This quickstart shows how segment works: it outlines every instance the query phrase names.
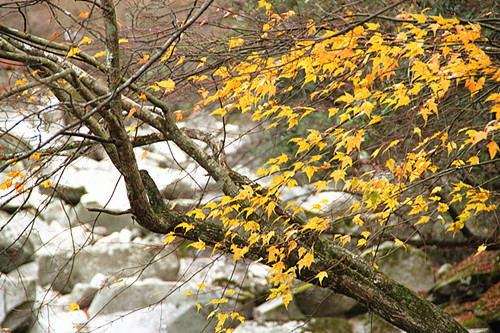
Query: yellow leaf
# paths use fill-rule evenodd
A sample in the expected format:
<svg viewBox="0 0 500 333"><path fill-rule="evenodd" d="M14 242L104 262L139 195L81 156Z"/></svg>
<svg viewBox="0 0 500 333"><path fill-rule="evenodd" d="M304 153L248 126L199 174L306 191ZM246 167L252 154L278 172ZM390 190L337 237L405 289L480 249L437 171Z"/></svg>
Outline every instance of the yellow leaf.
<svg viewBox="0 0 500 333"><path fill-rule="evenodd" d="M373 116L369 123L368 122L368 126L379 122L381 121L381 117L379 116Z"/></svg>
<svg viewBox="0 0 500 333"><path fill-rule="evenodd" d="M439 187L435 187L431 192L431 194L433 194L441 191L442 189L442 187L438 186Z"/></svg>
<svg viewBox="0 0 500 333"><path fill-rule="evenodd" d="M499 149L499 147L497 143L493 141L491 141L491 142L487 144L488 152L489 150L490 158L493 159L496 155L496 154Z"/></svg>
<svg viewBox="0 0 500 333"><path fill-rule="evenodd" d="M71 48L66 56L66 58L69 58L75 55L79 54L80 50L78 47L71 47Z"/></svg>
<svg viewBox="0 0 500 333"><path fill-rule="evenodd" d="M201 240L197 241L199 242L195 242L188 245L188 246L196 248L198 251L199 252L205 249L206 245L205 247L205 242L204 242Z"/></svg>
<svg viewBox="0 0 500 333"><path fill-rule="evenodd" d="M27 80L23 78L24 79L21 79L16 81L15 86L20 85L24 85L27 81Z"/></svg>
<svg viewBox="0 0 500 333"><path fill-rule="evenodd" d="M412 16L416 21L417 19L417 23L422 24L420 23L425 23L426 21L426 16L422 14L410 14L411 18Z"/></svg>
<svg viewBox="0 0 500 333"><path fill-rule="evenodd" d="M427 223L430 219L430 217L428 216L421 216L419 220L420 221L418 221L414 224L416 225L424 223Z"/></svg>
<svg viewBox="0 0 500 333"><path fill-rule="evenodd" d="M4 190L8 188L12 185L12 180L9 178L5 180L3 184L0 185L0 189Z"/></svg>
<svg viewBox="0 0 500 333"><path fill-rule="evenodd" d="M292 299L293 297L290 292L285 292L282 298L283 304L284 302L286 309L288 306L288 305Z"/></svg>
<svg viewBox="0 0 500 333"><path fill-rule="evenodd" d="M305 254L304 257L297 262L297 264L300 274L301 269L305 267L305 268L309 268L314 261L314 255L311 253L309 252Z"/></svg>
<svg viewBox="0 0 500 333"><path fill-rule="evenodd" d="M475 256L486 250L487 246L483 244L479 246L475 255L473 256Z"/></svg>
<svg viewBox="0 0 500 333"><path fill-rule="evenodd" d="M377 23L378 24L371 23L365 23L366 27L367 25L367 30L376 30L381 26Z"/></svg>
<svg viewBox="0 0 500 333"><path fill-rule="evenodd" d="M362 238L363 239L359 239L357 245L358 247L362 246L366 243L366 239Z"/></svg>
<svg viewBox="0 0 500 333"><path fill-rule="evenodd" d="M335 186L337 186L338 180L343 179L341 180L345 180L346 171L342 169L337 169L339 170L335 170L330 177L334 178L335 184Z"/></svg>
<svg viewBox="0 0 500 333"><path fill-rule="evenodd" d="M240 38L236 39L230 39L229 42L229 47L231 48L240 46L244 44L244 40Z"/></svg>
<svg viewBox="0 0 500 333"><path fill-rule="evenodd" d="M487 133L484 131L480 131L476 133L475 132L474 139L472 145L474 145L478 143L480 141L487 138Z"/></svg>
<svg viewBox="0 0 500 333"><path fill-rule="evenodd" d="M79 46L84 43L89 44L91 44L91 39L87 37L84 37L80 42L78 45Z"/></svg>
<svg viewBox="0 0 500 333"><path fill-rule="evenodd" d="M172 243L173 239L174 241L176 237L173 232L169 232L171 233L168 233L166 238L161 242L167 244L168 244Z"/></svg>
<svg viewBox="0 0 500 333"><path fill-rule="evenodd" d="M449 208L447 204L443 203L438 203L438 208L436 209L440 212L444 212L448 211Z"/></svg>
<svg viewBox="0 0 500 333"><path fill-rule="evenodd" d="M212 300L208 303L205 305L214 304L218 304L227 303L228 301L228 299L223 298L221 299L214 299Z"/></svg>
<svg viewBox="0 0 500 333"><path fill-rule="evenodd" d="M52 186L52 183L48 180L46 180L42 182L43 186L45 187L43 188L48 188Z"/></svg>
<svg viewBox="0 0 500 333"><path fill-rule="evenodd" d="M119 39L118 43L120 44L122 43L126 43L129 41L126 39Z"/></svg>
<svg viewBox="0 0 500 333"><path fill-rule="evenodd" d="M181 223L174 228L175 229L180 228L184 228L185 230L185 235L189 230L194 229L194 226L191 225L185 222L184 222L182 223Z"/></svg>
<svg viewBox="0 0 500 333"><path fill-rule="evenodd" d="M225 108L218 108L218 109L211 113L210 115L215 115L220 114L222 118L223 117L224 117L227 112Z"/></svg>
<svg viewBox="0 0 500 333"><path fill-rule="evenodd" d="M146 90L147 89L150 89L148 88L154 89L155 93L156 92L160 91L160 87L155 84L153 85L147 86Z"/></svg>
<svg viewBox="0 0 500 333"><path fill-rule="evenodd" d="M174 90L175 84L175 82L171 79L167 79L169 80L159 81L161 82L156 82L156 85L160 87L165 89L165 92L169 92L173 90Z"/></svg>
<svg viewBox="0 0 500 333"><path fill-rule="evenodd" d="M40 153L33 153L35 154L31 155L29 159L34 159L36 160L40 158L42 154Z"/></svg>
<svg viewBox="0 0 500 333"><path fill-rule="evenodd" d="M70 304L70 308L69 312L73 311L77 310L76 311L80 310L80 308L78 304L74 303L70 303L69 306Z"/></svg>
<svg viewBox="0 0 500 333"><path fill-rule="evenodd" d="M106 51L102 51L97 53L92 57L97 58L103 56L107 55L106 54Z"/></svg>
<svg viewBox="0 0 500 333"><path fill-rule="evenodd" d="M131 126L129 132L131 134L131 136L136 129L136 126Z"/></svg>
<svg viewBox="0 0 500 333"><path fill-rule="evenodd" d="M386 164L386 168L387 167L390 169L391 173L394 169L395 160L391 158L392 159L387 160Z"/></svg>
<svg viewBox="0 0 500 333"><path fill-rule="evenodd" d="M231 245L231 250L232 250L234 254L233 259L233 263L237 261L238 259L242 257L248 252L249 248L246 246L242 248L238 248L235 243Z"/></svg>
<svg viewBox="0 0 500 333"><path fill-rule="evenodd" d="M198 285L198 287L202 292L205 288L207 286L203 283L202 283Z"/></svg>
<svg viewBox="0 0 500 333"><path fill-rule="evenodd" d="M405 244L400 240L397 238L395 238L395 242L400 245L402 245L405 249L406 251L407 249L407 248Z"/></svg>
<svg viewBox="0 0 500 333"><path fill-rule="evenodd" d="M181 56L175 65L176 66L177 66L183 63L185 59L185 56Z"/></svg>
<svg viewBox="0 0 500 333"><path fill-rule="evenodd" d="M319 272L315 277L316 278L319 280L320 285L322 284L322 280L326 277L328 277L328 276L327 272L323 271Z"/></svg>
<svg viewBox="0 0 500 333"><path fill-rule="evenodd" d="M191 295L194 293L191 291L187 291L182 294L183 295Z"/></svg>

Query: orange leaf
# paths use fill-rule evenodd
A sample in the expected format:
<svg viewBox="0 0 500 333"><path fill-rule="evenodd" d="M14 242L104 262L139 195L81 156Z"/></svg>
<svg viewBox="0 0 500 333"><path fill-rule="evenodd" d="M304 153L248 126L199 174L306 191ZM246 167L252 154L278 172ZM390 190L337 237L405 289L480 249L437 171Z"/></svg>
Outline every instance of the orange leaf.
<svg viewBox="0 0 500 333"><path fill-rule="evenodd" d="M52 186L52 183L50 181L46 180L42 182L43 186L46 188L48 188Z"/></svg>
<svg viewBox="0 0 500 333"><path fill-rule="evenodd" d="M499 147L497 143L493 141L491 141L491 142L487 144L488 152L489 150L490 158L493 159L496 155L496 154L499 149Z"/></svg>
<svg viewBox="0 0 500 333"><path fill-rule="evenodd" d="M149 152L145 151L142 153L141 160L145 159L145 157L149 154L147 153Z"/></svg>
<svg viewBox="0 0 500 333"><path fill-rule="evenodd" d="M55 32L49 40L51 41L55 40L58 36L59 35Z"/></svg>
<svg viewBox="0 0 500 333"><path fill-rule="evenodd" d="M84 19L88 17L89 15L90 14L86 11L82 11L78 16L77 18L82 18Z"/></svg>
<svg viewBox="0 0 500 333"><path fill-rule="evenodd" d="M40 158L42 154L40 153L35 153L28 158L30 159L35 159L35 160Z"/></svg>
<svg viewBox="0 0 500 333"><path fill-rule="evenodd" d="M127 116L127 120L129 120L130 117L137 111L136 108L131 108Z"/></svg>
<svg viewBox="0 0 500 333"><path fill-rule="evenodd" d="M183 115L181 110L177 110L179 111L175 111L174 113L176 116L176 121L179 121L183 119Z"/></svg>
<svg viewBox="0 0 500 333"><path fill-rule="evenodd" d="M149 55L145 55L138 63L139 64L144 64L150 57Z"/></svg>

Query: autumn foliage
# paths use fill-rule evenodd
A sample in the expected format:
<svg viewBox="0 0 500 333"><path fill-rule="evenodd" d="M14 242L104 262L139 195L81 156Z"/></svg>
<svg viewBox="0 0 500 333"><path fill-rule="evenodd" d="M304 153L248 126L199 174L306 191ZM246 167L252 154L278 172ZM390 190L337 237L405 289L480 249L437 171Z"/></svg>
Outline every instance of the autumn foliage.
<svg viewBox="0 0 500 333"><path fill-rule="evenodd" d="M224 250L232 255L234 262L250 257L253 249L265 249L268 256L262 259L269 267L270 298L281 298L287 306L292 299L293 282L317 260L315 246L326 240L364 256L376 268L377 244L388 239L406 248L408 239L401 239L389 229L396 224L408 225L417 235L421 226L448 223L447 231L453 235L465 232L478 216L494 215L498 208L499 190L500 68L485 46L487 41L479 24L422 12L402 12L389 20L356 21L348 15L344 26L317 24L313 19L303 23L292 9L281 13L265 0L260 0L256 10L265 20L252 36L236 32L224 42L224 48L237 56L222 62L210 53L205 57L190 57L186 50L173 43L159 53L136 55L132 65L139 69L154 63L197 73L176 82L176 77L157 77L131 84L129 96L136 107L126 108L125 119L147 121L140 106L171 96L190 85L195 88L197 99L192 110L171 112L168 116L178 122L187 116L200 112L208 112L219 120L235 114L248 115L255 124L263 124L267 131L298 133L285 143L293 148L293 153L275 151L251 177L236 177L239 193L228 193L186 214L194 220L184 220L167 234L164 242L168 244L187 236L201 221L221 223L224 233L223 240L210 244L199 238L188 245L201 252L210 246L213 251ZM332 202L325 200L314 203L312 211L304 209L302 202L282 202L281 196L299 186L311 186L317 194L335 188L359 198L339 217L322 213ZM50 188L50 179L37 179L37 169L23 170L12 155L7 164L12 170L0 186L2 190L24 192L28 177ZM95 43L89 35L77 44L63 47L64 59L80 61L97 69L107 66L97 61L106 55L106 51L85 53ZM232 330L225 325L232 320L245 321L238 313L218 313L218 309L210 315L218 317L218 331ZM479 253L498 240L498 228L474 245ZM52 153L40 145L26 157L36 160L37 168L43 167L43 157ZM333 272L321 271L307 282L321 284ZM141 125L132 125L126 129L131 138L136 138ZM358 226L355 234L343 232L345 224ZM24 79L13 86L21 92L28 81ZM254 42L256 38L268 46L259 49ZM288 259L292 254L299 259L291 265ZM121 38L118 43L125 47L129 41ZM87 19L89 13L79 15L78 20ZM224 298L213 302L218 304L228 301ZM221 167L235 173L223 162Z"/></svg>

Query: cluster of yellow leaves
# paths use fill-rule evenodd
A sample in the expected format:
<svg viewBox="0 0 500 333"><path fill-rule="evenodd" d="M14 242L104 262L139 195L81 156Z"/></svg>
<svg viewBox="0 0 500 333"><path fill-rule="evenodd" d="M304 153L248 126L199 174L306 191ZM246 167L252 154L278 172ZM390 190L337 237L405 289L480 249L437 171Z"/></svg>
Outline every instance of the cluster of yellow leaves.
<svg viewBox="0 0 500 333"><path fill-rule="evenodd" d="M298 185L297 176L303 173L319 193L332 182L345 181L344 190L361 194L363 199L350 207L354 223L361 227L366 223L360 212L371 212L371 220L384 224L396 209L407 206L409 218L417 225L430 222L432 214L445 214L454 201L463 201L464 210L448 229L456 233L470 217L482 211L493 211L497 206L487 203L490 194L485 190L468 188L463 184L454 185L452 202L443 202L437 187L430 193L409 198L402 194L428 175L438 174L440 169L433 160L433 154L438 150L451 154L484 143L492 160L496 157L499 147L494 136L500 128L500 94L488 92L484 99L495 119L481 127L461 129L467 138L449 137L448 132L436 132L431 136L423 137L424 129L440 116L440 101L460 86L465 86L471 97L476 95L491 81L500 81L500 71L474 42L481 39L479 26L473 24L461 25L458 20L420 14L405 13L405 18L414 20L403 24L395 36L382 35L379 24L366 23L344 34L323 29L318 33L312 21L307 26L308 39L299 39L283 56L266 58L257 52L239 63L219 68L213 75L221 82L220 89L211 95L205 90L199 106L224 101L212 114L224 117L229 111L251 112L253 121L269 121L269 129L283 124L289 130L299 125L300 121L311 114L326 111L334 126L324 131L310 129L307 134L289 140L298 147L293 158L285 154L271 159L257 171L256 176L269 177L270 184L267 189L247 186L234 198L225 196L218 203L212 202L201 209L194 209L191 214L200 219L217 218L224 224L228 241L241 234L246 234L247 244L232 245L233 261L243 258L253 247L268 246L269 282L274 285L269 298L282 298L286 305L291 299L290 285L294 278L314 263L314 251L296 246L295 235L306 232L323 232L330 227L330 219L322 217L310 217L303 226L288 225L291 217L304 210L293 201L284 209L291 214L276 214L277 202L283 191ZM379 126L395 111L413 109L416 117L422 119L423 125L409 129L417 140L413 148L397 161L390 156L391 151L398 148L404 139L397 139L376 148L371 155L372 160L382 155L389 156L381 166L386 174L375 177L347 177L372 127ZM306 85L317 87L310 97L314 101L334 95L332 108L282 105L275 98L302 88ZM276 14L269 3L263 0L258 3L269 14L269 21L261 28L266 37L279 37L281 33L277 28L294 13ZM467 161L455 160L449 166L459 168L471 167L482 162L477 155ZM351 241L351 236L338 234L333 238L343 246ZM284 260L291 255L297 255L297 264L287 269ZM371 233L364 231L356 246L365 246ZM230 49L244 45L245 40L233 39L229 41ZM276 241L277 234L273 227L279 224L285 238ZM256 217L265 217L271 222L265 226L258 225ZM327 172L327 178L315 179L321 170ZM322 272L316 277L321 283L328 273ZM191 245L199 250L205 246L198 242ZM192 77L192 81L202 81L208 77ZM395 242L407 248L404 242L396 238ZM322 210L320 202L312 208ZM341 126L345 124L358 124L358 126Z"/></svg>

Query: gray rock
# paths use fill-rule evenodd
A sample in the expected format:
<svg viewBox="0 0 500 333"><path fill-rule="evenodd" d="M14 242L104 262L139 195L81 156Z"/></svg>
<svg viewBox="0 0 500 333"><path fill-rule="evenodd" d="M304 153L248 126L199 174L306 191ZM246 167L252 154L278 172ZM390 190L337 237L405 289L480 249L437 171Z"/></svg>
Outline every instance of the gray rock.
<svg viewBox="0 0 500 333"><path fill-rule="evenodd" d="M396 246L391 242L387 242L382 244L378 250L379 251L377 263L382 271L397 281L416 291L428 291L434 284L434 273L432 263L424 251L410 246L405 247L401 246Z"/></svg>
<svg viewBox="0 0 500 333"><path fill-rule="evenodd" d="M139 225L134 222L131 214L117 215L113 215L97 212L92 212L87 209L92 208L102 209L104 205L92 199L91 197L87 198L84 196L81 202L72 209L69 214L69 218L72 226L75 226L83 224L88 224L94 227L103 227L110 233L116 232L126 228L130 229L139 227Z"/></svg>
<svg viewBox="0 0 500 333"><path fill-rule="evenodd" d="M374 314L364 314L355 317L348 320L353 328L353 333L403 333L405 332L382 319Z"/></svg>
<svg viewBox="0 0 500 333"><path fill-rule="evenodd" d="M215 309L215 305L207 305L211 300L220 297L219 292L207 291L196 295L197 286L192 284L181 284L177 282L167 282L156 279L150 279L139 281L132 279L126 279L120 283L114 284L100 290L97 294L88 310L89 316L100 322L102 317L106 318L105 323L109 322L110 317L120 316L120 323L111 325L118 332L118 327L124 327L135 318L141 322L149 322L146 327L152 326L153 330L139 329L139 332L150 332L156 330L163 332L181 332L190 333L201 332L206 328L209 332L214 330L216 323L212 321L207 321L208 314ZM196 293L192 295L183 294L189 290ZM202 307L199 311L196 303L200 304ZM129 318L130 313L138 313ZM133 323L131 327L135 327L138 323ZM115 332L114 330L108 331L109 327L105 332ZM97 323L91 321L91 326ZM163 321L157 320L163 317ZM102 332L98 330L92 332Z"/></svg>
<svg viewBox="0 0 500 333"><path fill-rule="evenodd" d="M75 206L79 203L82 196L87 193L85 187L81 186L77 187L73 187L62 185L58 185L46 188L42 185L40 188L41 195L42 194L63 200L66 203L70 205Z"/></svg>
<svg viewBox="0 0 500 333"><path fill-rule="evenodd" d="M86 312L78 310L69 312L70 306L68 305L46 304L38 309L35 323L29 331L29 333L45 333L49 332L66 333L89 332L84 328L88 319Z"/></svg>
<svg viewBox="0 0 500 333"><path fill-rule="evenodd" d="M99 289L99 288L90 284L82 283L77 283L73 288L70 296L72 300L72 303L78 304L78 306L82 309L89 307L92 301Z"/></svg>
<svg viewBox="0 0 500 333"><path fill-rule="evenodd" d="M89 282L98 272L116 279L133 276L138 276L142 279L152 277L168 280L176 280L179 268L179 264L176 257L171 248L160 245L117 242L111 243L102 242L93 246L86 247L76 252L70 251L63 251L50 255L44 255L40 257L39 281L41 285L51 284L54 289L64 293L70 293L76 283Z"/></svg>
<svg viewBox="0 0 500 333"><path fill-rule="evenodd" d="M35 219L26 213L22 212L13 217L10 216L4 212L0 211L0 271L4 273L8 273L14 270L20 266L32 260L32 256L35 248L33 241L29 236Z"/></svg>
<svg viewBox="0 0 500 333"><path fill-rule="evenodd" d="M318 333L353 333L353 328L349 322L346 318L336 317L324 317L322 318L313 318L309 321L307 325L311 332Z"/></svg>
<svg viewBox="0 0 500 333"><path fill-rule="evenodd" d="M292 332L296 333L311 332L305 329L305 323L299 321L277 322L270 322L272 321L262 322L254 320L251 321L247 321L243 324L237 327L232 333L288 333Z"/></svg>
<svg viewBox="0 0 500 333"><path fill-rule="evenodd" d="M266 302L255 308L253 312L253 317L258 320L269 321L302 320L300 319L305 319L305 315L301 312L295 301L295 300L290 301L287 308L281 299L273 299Z"/></svg>
<svg viewBox="0 0 500 333"><path fill-rule="evenodd" d="M27 326L32 323L34 318L33 307L36 297L36 273L35 273L37 266L35 262L21 266L17 271L13 271L8 274L0 274L0 322L4 328L8 328L12 331Z"/></svg>
<svg viewBox="0 0 500 333"><path fill-rule="evenodd" d="M300 310L307 316L316 317L326 317L343 316L355 307L358 303L357 301L346 296L334 293L330 290L316 286L312 287L299 293L294 296L295 301Z"/></svg>

